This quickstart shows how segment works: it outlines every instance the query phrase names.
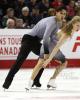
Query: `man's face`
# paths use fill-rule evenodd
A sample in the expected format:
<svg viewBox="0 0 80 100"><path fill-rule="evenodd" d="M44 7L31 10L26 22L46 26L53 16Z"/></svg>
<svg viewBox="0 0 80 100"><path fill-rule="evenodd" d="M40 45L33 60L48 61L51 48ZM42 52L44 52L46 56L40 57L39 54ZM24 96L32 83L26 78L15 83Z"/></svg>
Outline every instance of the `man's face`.
<svg viewBox="0 0 80 100"><path fill-rule="evenodd" d="M63 11L56 12L56 16L59 21L61 21L65 19L66 15L66 10L61 10Z"/></svg>

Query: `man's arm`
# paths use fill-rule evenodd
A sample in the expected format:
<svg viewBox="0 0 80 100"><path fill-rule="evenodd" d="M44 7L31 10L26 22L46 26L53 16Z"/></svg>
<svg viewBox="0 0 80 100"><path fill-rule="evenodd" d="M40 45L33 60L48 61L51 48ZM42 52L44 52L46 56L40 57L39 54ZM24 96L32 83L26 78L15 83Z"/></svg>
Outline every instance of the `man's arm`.
<svg viewBox="0 0 80 100"><path fill-rule="evenodd" d="M50 41L49 41L52 31L55 30L55 27L53 27L54 23L50 24L51 23L47 24L44 34L43 38L43 42L42 46L43 44L44 54L49 54L49 46L48 48L49 44ZM53 34L54 34L54 33L53 32Z"/></svg>

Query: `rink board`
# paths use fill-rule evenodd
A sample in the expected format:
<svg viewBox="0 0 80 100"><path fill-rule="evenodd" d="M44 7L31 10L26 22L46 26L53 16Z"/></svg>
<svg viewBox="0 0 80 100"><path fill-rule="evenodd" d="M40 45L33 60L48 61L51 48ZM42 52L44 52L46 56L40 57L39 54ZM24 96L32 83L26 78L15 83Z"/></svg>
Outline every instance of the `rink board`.
<svg viewBox="0 0 80 100"><path fill-rule="evenodd" d="M20 47L22 38L24 34L26 34L30 32L32 30L30 29L1 29L0 32L0 69L10 68L11 64L12 66L15 61L19 52ZM60 49L65 56L68 61L68 67L72 67L74 68L75 66L78 67L80 66L80 31L75 33L74 34L72 37L68 38L68 39ZM31 52L28 57L28 58L24 63L22 66L22 68L33 68L37 62L38 56L37 56ZM49 64L49 67L53 67L52 66L56 67L58 64L57 62L53 61Z"/></svg>

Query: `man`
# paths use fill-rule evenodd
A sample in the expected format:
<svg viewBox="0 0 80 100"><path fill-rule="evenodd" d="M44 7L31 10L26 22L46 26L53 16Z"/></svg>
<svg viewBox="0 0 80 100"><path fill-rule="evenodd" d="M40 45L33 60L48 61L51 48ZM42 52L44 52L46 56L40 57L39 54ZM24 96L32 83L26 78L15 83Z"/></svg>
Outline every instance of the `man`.
<svg viewBox="0 0 80 100"><path fill-rule="evenodd" d="M66 11L65 8L61 7L61 8L56 9L56 16L53 16L45 18L38 22L33 28L31 32L23 36L23 38L21 44L21 48L18 56L16 61L10 70L7 76L3 85L3 89L4 88L8 89L13 79L13 78L20 68L26 58L31 51L40 56L40 57L43 56L42 53L44 49L44 59L47 59L47 57L49 53L49 47L48 49L49 44L49 40L53 41L54 35L58 30L61 26L61 23L63 19L64 19L66 15ZM44 69L45 68L42 68L34 79L33 85L31 86L35 85L40 87L42 85L39 82L39 79ZM41 42L42 39L43 41L42 46L40 42ZM36 81L37 79L38 81ZM38 83L40 84L37 84Z"/></svg>

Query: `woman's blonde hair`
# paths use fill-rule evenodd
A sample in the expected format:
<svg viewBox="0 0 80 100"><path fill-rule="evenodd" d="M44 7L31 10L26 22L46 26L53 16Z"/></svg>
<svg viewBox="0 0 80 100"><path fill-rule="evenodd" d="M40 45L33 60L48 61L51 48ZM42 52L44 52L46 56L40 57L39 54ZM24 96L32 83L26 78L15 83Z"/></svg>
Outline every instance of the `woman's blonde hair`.
<svg viewBox="0 0 80 100"><path fill-rule="evenodd" d="M73 26L73 24L77 23L75 22L80 22L80 16L74 16L71 21L68 22L62 29L62 31L66 33L67 35L71 35L72 30Z"/></svg>

